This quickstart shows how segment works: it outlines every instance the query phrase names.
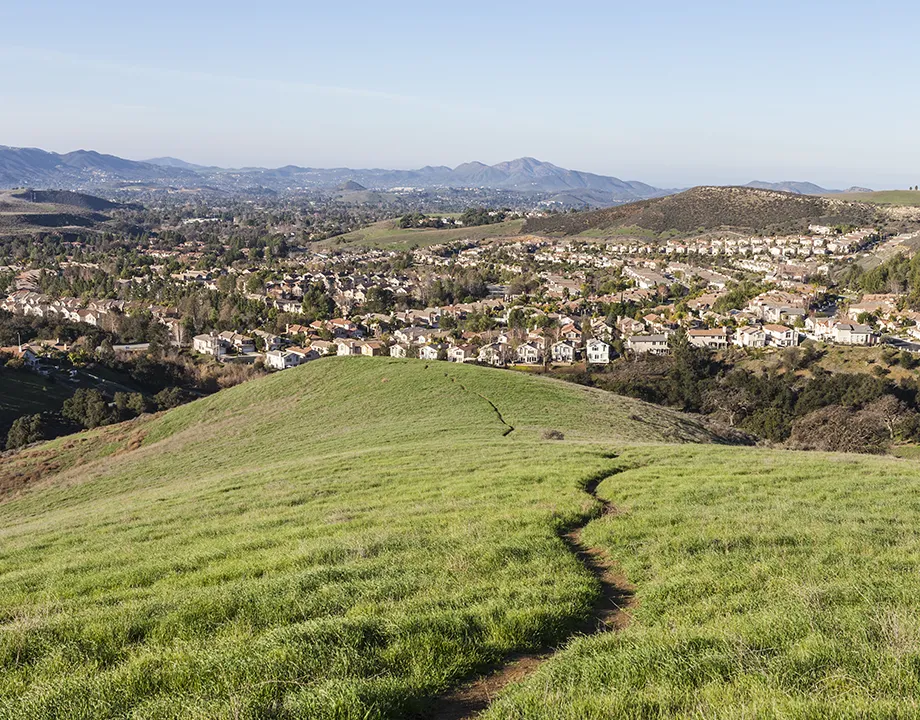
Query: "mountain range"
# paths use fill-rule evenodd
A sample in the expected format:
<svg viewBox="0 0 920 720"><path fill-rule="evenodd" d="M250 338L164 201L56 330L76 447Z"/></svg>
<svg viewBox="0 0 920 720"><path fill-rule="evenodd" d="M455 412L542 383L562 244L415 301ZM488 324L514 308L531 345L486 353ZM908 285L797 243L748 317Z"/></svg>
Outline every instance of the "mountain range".
<svg viewBox="0 0 920 720"><path fill-rule="evenodd" d="M487 188L540 195L540 199L575 205L608 206L674 194L675 190L657 188L645 183L568 169L529 157L489 165L479 162L468 162L453 168L446 166L427 166L413 170L335 168L314 168L289 165L277 168L248 167L234 169L197 165L172 157L160 157L138 162L89 150L79 150L63 154L38 149L0 146L0 188L39 187L79 190L115 189L142 184L158 187L210 188L229 192L266 190L282 192L300 189L335 189L350 183L374 190L389 190L408 187L425 189L450 188ZM811 183L799 182L767 183L755 181L749 187L780 190L801 194L824 194L832 192Z"/></svg>

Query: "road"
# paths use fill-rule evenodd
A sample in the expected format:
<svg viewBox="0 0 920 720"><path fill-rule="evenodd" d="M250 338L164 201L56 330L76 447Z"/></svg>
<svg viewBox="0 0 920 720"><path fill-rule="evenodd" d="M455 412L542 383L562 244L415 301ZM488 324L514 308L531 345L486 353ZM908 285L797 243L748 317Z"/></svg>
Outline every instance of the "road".
<svg viewBox="0 0 920 720"><path fill-rule="evenodd" d="M881 342L901 350L906 350L920 353L920 343L907 341L893 336L882 336Z"/></svg>

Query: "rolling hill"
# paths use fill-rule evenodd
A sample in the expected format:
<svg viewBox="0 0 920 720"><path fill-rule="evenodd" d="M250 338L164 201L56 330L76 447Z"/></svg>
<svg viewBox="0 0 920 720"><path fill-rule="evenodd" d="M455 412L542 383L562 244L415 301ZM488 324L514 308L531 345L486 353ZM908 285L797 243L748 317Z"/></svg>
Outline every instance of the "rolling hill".
<svg viewBox="0 0 920 720"><path fill-rule="evenodd" d="M487 225L445 229L399 228L398 221L392 220L380 221L362 229L330 238L318 244L333 247L349 246L398 250L454 242L517 235L525 221L518 219L498 223Z"/></svg>
<svg viewBox="0 0 920 720"><path fill-rule="evenodd" d="M58 190L26 190L24 191L0 191L0 234L28 233L50 229L82 231L94 228L110 220L109 212L113 210L135 207L80 193Z"/></svg>
<svg viewBox="0 0 920 720"><path fill-rule="evenodd" d="M458 717L564 719L634 717L725 717L909 717L919 710L916 673L920 577L920 469L898 459L805 453L719 445L726 437L678 413L574 385L505 371L390 358L329 358L232 388L164 414L52 441L3 458L0 476L0 718L435 718Z"/></svg>
<svg viewBox="0 0 920 720"><path fill-rule="evenodd" d="M82 150L60 154L33 148L20 148L0 146L0 188L17 188L34 186L63 187L96 186L115 181L175 181L183 179L197 179L196 173L178 167L166 168L151 164L133 161L92 151Z"/></svg>
<svg viewBox="0 0 920 720"><path fill-rule="evenodd" d="M912 190L896 190L874 191L862 189L858 190L852 189L843 193L839 197L849 201L887 205L914 206L920 205L920 191Z"/></svg>
<svg viewBox="0 0 920 720"><path fill-rule="evenodd" d="M844 201L839 199L789 193L746 187L714 187L702 186L671 196L638 202L607 209L528 219L523 228L524 233L576 235L582 233L613 233L622 228L633 228L653 233L675 232L689 234L721 229L766 230L773 228L802 228L810 223L870 225L877 221L878 209L868 204Z"/></svg>
<svg viewBox="0 0 920 720"><path fill-rule="evenodd" d="M830 195L845 194L863 192L873 192L866 188L852 187L845 190L825 189L811 182L797 181L767 182L761 181L753 181L744 186L761 189L773 190L797 194L816 195Z"/></svg>

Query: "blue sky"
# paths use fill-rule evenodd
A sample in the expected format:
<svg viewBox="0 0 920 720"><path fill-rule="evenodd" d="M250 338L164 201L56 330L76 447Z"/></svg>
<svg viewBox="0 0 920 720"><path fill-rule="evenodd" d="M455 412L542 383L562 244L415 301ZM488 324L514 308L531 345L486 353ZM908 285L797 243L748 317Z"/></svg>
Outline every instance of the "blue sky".
<svg viewBox="0 0 920 720"><path fill-rule="evenodd" d="M889 2L880 13L867 3L841 2L578 2L364 2L250 2L195 0L159 3L36 1L0 3L0 64L0 143L66 151L84 147L136 159L168 154L204 164L411 167L478 160L489 163L530 155L559 165L667 186L795 179L835 186L897 187L920 183L920 164L917 30L920 11L915 3Z"/></svg>

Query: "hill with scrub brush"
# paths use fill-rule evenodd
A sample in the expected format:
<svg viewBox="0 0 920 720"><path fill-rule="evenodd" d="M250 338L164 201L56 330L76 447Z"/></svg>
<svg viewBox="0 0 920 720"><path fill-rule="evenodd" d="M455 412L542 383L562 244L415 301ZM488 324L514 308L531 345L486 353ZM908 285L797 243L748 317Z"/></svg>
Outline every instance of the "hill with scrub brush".
<svg viewBox="0 0 920 720"><path fill-rule="evenodd" d="M908 714L918 698L912 641L920 587L914 568L920 555L920 470L894 459L796 453L724 445L736 440L679 413L583 387L507 371L389 358L327 358L235 387L168 412L44 443L3 458L0 482L0 718L444 718L448 717L527 718L690 717L706 706L713 716L809 717Z"/></svg>
<svg viewBox="0 0 920 720"><path fill-rule="evenodd" d="M879 219L879 209L872 205L829 198L747 187L703 187L694 188L678 194L595 211L553 215L541 218L529 218L522 229L523 233L574 235L587 232L616 232L624 228L634 228L655 233L675 232L682 234L720 230L764 231L773 229L787 231L806 228L808 224L873 226Z"/></svg>

